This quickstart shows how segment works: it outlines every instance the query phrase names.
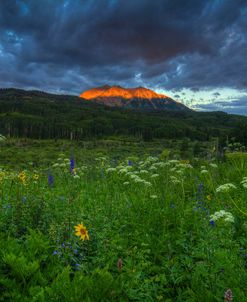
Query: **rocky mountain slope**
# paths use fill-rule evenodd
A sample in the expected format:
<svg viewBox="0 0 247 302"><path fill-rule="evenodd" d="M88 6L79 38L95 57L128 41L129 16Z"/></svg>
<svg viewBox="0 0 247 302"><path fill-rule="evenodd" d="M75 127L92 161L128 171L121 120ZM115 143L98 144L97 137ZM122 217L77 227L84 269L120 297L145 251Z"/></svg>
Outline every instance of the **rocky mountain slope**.
<svg viewBox="0 0 247 302"><path fill-rule="evenodd" d="M131 88L124 88L120 86L113 86L105 85L100 87L94 88L83 92L80 97L87 100L113 107L121 107L131 109L142 109L150 111L157 110L164 110L187 111L191 109L182 104L165 95L157 93L149 89L143 87Z"/></svg>

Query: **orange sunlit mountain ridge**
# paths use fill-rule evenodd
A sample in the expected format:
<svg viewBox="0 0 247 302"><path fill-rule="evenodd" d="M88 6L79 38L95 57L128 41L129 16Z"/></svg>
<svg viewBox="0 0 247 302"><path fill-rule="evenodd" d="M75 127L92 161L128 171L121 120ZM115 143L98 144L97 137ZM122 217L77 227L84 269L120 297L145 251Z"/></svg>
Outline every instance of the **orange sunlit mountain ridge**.
<svg viewBox="0 0 247 302"><path fill-rule="evenodd" d="M112 86L107 85L95 88L83 92L80 96L81 97L88 100L99 97L121 97L126 99L139 98L145 99L164 98L169 98L165 95L161 94L159 94L149 89L143 87L129 88L124 88L120 86Z"/></svg>
<svg viewBox="0 0 247 302"><path fill-rule="evenodd" d="M132 109L143 109L148 111L153 110L173 110L177 111L186 110L191 110L184 105L163 94L159 94L151 90L144 87L128 88L124 88L120 86L115 86L103 85L105 86L98 87L88 90L87 90L80 94L80 97L86 100L93 101L107 106L116 107L120 107Z"/></svg>

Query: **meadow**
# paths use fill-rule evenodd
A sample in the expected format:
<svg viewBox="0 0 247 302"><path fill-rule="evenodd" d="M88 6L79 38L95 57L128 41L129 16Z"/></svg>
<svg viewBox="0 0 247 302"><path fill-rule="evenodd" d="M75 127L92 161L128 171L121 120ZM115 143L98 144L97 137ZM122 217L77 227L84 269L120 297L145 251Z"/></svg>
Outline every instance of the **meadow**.
<svg viewBox="0 0 247 302"><path fill-rule="evenodd" d="M65 148L62 153L53 150L43 152L25 151L25 144L21 142L23 150L15 141L19 153L12 154L6 151L13 149L14 141L4 144L1 151L0 188L0 245L0 301L150 301L232 301L245 302L247 294L247 212L246 206L247 186L247 161L243 153L236 156L232 155L220 160L215 157L180 159L176 152L162 150L162 146L131 146L132 155L128 147L111 150L104 145L95 152L95 145L86 152L81 146ZM33 154L39 154L41 165L29 161Z"/></svg>

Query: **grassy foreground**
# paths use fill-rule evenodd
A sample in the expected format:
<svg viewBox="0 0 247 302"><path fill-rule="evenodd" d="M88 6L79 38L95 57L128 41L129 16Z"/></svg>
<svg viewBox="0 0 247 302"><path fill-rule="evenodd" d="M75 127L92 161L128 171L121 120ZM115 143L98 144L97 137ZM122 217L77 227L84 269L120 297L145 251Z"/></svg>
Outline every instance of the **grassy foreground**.
<svg viewBox="0 0 247 302"><path fill-rule="evenodd" d="M123 161L105 157L96 158L86 165L80 158L67 158L61 153L48 169L31 167L18 170L3 167L0 171L0 227L1 231L0 244L0 301L171 301L224 301L225 292L230 288L233 294L233 301L246 301L247 291L247 215L246 204L247 184L246 161L230 161L219 163L195 160L189 161L169 160L165 157L147 157L141 160L134 156Z"/></svg>

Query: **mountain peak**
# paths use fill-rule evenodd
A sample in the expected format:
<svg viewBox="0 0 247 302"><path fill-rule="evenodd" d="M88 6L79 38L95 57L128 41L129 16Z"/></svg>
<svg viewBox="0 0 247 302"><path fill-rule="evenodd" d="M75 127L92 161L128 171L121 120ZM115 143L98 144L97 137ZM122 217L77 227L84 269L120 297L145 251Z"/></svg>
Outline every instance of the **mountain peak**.
<svg viewBox="0 0 247 302"><path fill-rule="evenodd" d="M82 98L88 100L108 106L115 107L120 107L132 109L153 110L173 110L178 111L185 110L189 110L186 106L182 104L177 102L171 98L163 94L159 94L155 92L150 89L140 86L135 88L124 88L118 85L108 86L110 85L105 85L84 91L80 96Z"/></svg>
<svg viewBox="0 0 247 302"><path fill-rule="evenodd" d="M131 99L135 98L142 99L154 99L169 98L165 95L161 94L159 94L147 88L139 86L140 87L132 88L124 88L118 85L111 86L107 85L102 86L98 87L88 90L84 91L80 96L80 97L88 100L97 98L108 97L120 97L126 99Z"/></svg>

